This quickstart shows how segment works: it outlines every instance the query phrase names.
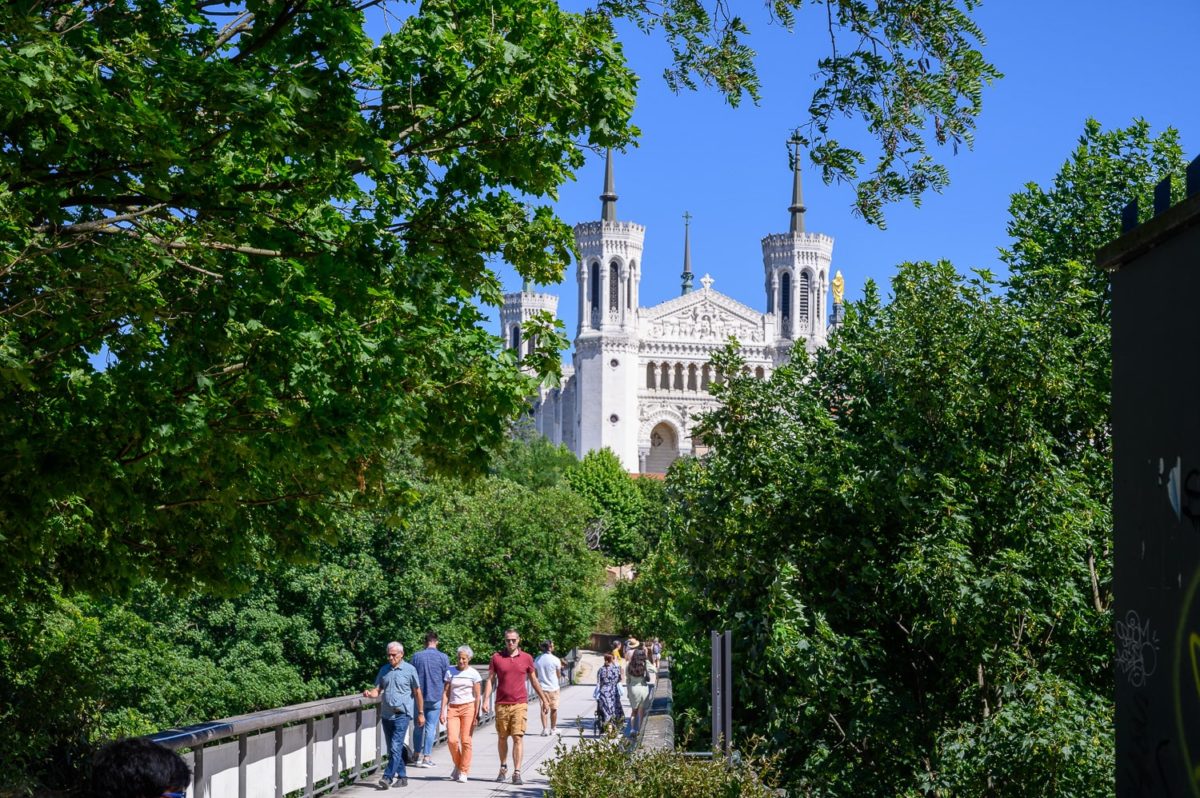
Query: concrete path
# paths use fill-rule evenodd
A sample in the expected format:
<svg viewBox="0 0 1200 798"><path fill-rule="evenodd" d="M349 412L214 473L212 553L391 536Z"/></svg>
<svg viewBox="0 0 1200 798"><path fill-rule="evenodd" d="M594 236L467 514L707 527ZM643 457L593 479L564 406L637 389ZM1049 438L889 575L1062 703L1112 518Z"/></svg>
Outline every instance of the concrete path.
<svg viewBox="0 0 1200 798"><path fill-rule="evenodd" d="M541 736L540 703L530 703L522 772L523 786L493 782L500 768L494 722L476 729L473 738L473 760L468 783L451 782L449 777L453 764L444 745L435 746L433 756L436 766L432 768L408 767L408 787L377 790L378 776L341 790L338 794L358 798L391 796L395 798L433 798L437 796L455 796L461 798L481 798L485 796L520 796L527 798L545 795L549 782L539 770L541 764L554 758L559 744L568 749L574 747L583 735L590 737L595 734L594 724L595 702L593 697L596 664L585 660L576 671L577 685L562 688L557 728L548 736ZM511 764L507 775L512 778Z"/></svg>

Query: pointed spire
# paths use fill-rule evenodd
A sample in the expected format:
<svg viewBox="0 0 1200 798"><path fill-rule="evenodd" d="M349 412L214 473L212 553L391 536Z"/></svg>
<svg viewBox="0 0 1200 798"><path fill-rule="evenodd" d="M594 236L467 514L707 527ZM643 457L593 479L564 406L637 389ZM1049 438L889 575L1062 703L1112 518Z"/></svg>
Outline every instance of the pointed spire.
<svg viewBox="0 0 1200 798"><path fill-rule="evenodd" d="M690 220L693 216L686 210L683 216L685 223L684 260L683 271L681 275L682 283L682 287L681 296L693 291L693 275L691 270L690 253Z"/></svg>
<svg viewBox="0 0 1200 798"><path fill-rule="evenodd" d="M522 293L532 293L532 285L530 280L526 277L523 281L522 288Z"/></svg>
<svg viewBox="0 0 1200 798"><path fill-rule="evenodd" d="M613 175L613 165L611 149L606 151L606 165L604 189L600 197L602 201L602 212L601 217L603 221L616 221L616 201L618 197L615 191Z"/></svg>
<svg viewBox="0 0 1200 798"><path fill-rule="evenodd" d="M793 174L793 185L792 202L789 208L791 217L789 233L804 233L804 215L806 208L803 203L800 165L801 161L800 152L800 141L793 139L790 144L795 145L792 154Z"/></svg>

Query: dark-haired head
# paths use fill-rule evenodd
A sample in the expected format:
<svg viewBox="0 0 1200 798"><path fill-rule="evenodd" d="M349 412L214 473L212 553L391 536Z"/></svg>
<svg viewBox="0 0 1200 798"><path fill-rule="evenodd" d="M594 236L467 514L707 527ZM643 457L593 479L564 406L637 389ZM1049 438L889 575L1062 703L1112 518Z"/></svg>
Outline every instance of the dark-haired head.
<svg viewBox="0 0 1200 798"><path fill-rule="evenodd" d="M549 640L543 640L540 644L540 651L548 653L552 646L552 642Z"/></svg>
<svg viewBox="0 0 1200 798"><path fill-rule="evenodd" d="M614 659L613 655L610 653L606 653L604 656L604 661L606 665L613 663Z"/></svg>
<svg viewBox="0 0 1200 798"><path fill-rule="evenodd" d="M439 637L437 632L433 630L429 630L425 636L425 643L427 646L433 643L439 642Z"/></svg>
<svg viewBox="0 0 1200 798"><path fill-rule="evenodd" d="M106 745L97 752L93 760L91 781L93 798L158 798L167 792L178 792L186 789L191 779L191 772L187 764L177 753L145 738L127 738Z"/></svg>

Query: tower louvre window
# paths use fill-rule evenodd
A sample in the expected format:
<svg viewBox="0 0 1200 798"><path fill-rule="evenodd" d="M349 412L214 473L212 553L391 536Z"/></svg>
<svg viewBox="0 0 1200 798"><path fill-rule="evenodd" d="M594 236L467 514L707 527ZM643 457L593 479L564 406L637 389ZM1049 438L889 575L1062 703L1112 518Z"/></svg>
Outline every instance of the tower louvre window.
<svg viewBox="0 0 1200 798"><path fill-rule="evenodd" d="M511 337L510 348L520 354L521 333L520 324L514 324L511 329Z"/></svg>
<svg viewBox="0 0 1200 798"><path fill-rule="evenodd" d="M619 264L615 261L611 261L609 268L609 310L616 312L619 308L620 289L619 276Z"/></svg>
<svg viewBox="0 0 1200 798"><path fill-rule="evenodd" d="M594 311L598 311L600 306L600 262L593 262L589 269L589 290L590 307Z"/></svg>
<svg viewBox="0 0 1200 798"><path fill-rule="evenodd" d="M805 321L809 320L811 283L811 277L807 272L803 272L800 276L799 283L799 316L801 320Z"/></svg>

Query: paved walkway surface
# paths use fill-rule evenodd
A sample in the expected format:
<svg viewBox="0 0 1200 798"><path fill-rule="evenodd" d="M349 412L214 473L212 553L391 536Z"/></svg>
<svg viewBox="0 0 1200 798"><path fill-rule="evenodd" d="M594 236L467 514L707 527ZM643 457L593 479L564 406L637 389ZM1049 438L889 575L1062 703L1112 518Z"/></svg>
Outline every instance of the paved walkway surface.
<svg viewBox="0 0 1200 798"><path fill-rule="evenodd" d="M593 696L596 665L589 656L576 671L576 685L562 688L557 728L548 736L541 736L540 703L530 703L522 769L523 786L493 782L500 768L494 722L477 728L473 736L473 759L468 783L463 784L448 779L453 765L445 745L435 747L432 754L437 766L430 768L408 767L408 787L394 787L386 791L377 789L378 775L341 790L338 794L355 798L392 796L396 798L432 798L436 796L459 796L463 798L480 798L484 796L543 796L548 788L548 780L539 770L541 763L554 759L559 743L568 749L575 746L582 736L592 737L595 733L594 724L595 702ZM511 780L511 763L507 774Z"/></svg>

